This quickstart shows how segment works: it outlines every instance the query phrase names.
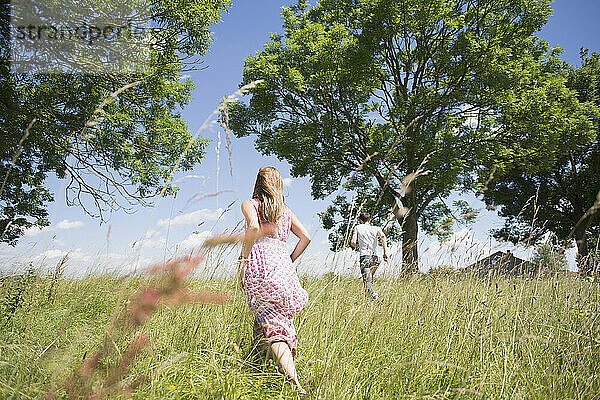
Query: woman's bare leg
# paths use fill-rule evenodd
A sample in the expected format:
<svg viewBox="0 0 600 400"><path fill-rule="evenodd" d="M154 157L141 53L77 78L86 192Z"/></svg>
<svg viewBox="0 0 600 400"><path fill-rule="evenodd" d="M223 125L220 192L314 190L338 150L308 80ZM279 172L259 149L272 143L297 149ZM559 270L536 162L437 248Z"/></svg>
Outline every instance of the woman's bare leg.
<svg viewBox="0 0 600 400"><path fill-rule="evenodd" d="M304 394L307 392L301 387L299 382L292 354L290 348L286 342L280 341L271 343L270 347L272 352L275 359L286 374L288 375L295 385L298 391Z"/></svg>

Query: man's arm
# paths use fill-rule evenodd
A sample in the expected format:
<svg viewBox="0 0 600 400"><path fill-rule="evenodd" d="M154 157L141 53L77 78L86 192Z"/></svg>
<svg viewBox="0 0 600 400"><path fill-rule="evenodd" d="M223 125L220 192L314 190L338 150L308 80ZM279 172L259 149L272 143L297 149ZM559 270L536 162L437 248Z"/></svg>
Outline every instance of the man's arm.
<svg viewBox="0 0 600 400"><path fill-rule="evenodd" d="M386 261L388 260L388 254L387 246L386 237L381 228L379 228L378 235L379 239L380 237L382 248L383 246L383 260Z"/></svg>
<svg viewBox="0 0 600 400"><path fill-rule="evenodd" d="M351 236L350 246L354 249L358 248L357 247L357 235L356 228L354 228L353 231L352 238Z"/></svg>

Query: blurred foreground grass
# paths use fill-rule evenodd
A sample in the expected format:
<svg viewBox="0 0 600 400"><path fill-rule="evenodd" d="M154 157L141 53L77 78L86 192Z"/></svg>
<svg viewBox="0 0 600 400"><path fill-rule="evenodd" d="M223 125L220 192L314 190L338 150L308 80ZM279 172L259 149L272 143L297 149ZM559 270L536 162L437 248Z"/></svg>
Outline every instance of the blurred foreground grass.
<svg viewBox="0 0 600 400"><path fill-rule="evenodd" d="M600 283L574 277L558 277L535 280L504 278L489 280L450 276L423 276L399 279L378 279L376 285L383 300L377 303L365 301L360 280L331 276L318 279L303 278L303 284L310 294L310 303L295 321L299 335L298 370L309 397L327 399L458 398L600 398ZM252 358L249 354L252 318L241 294L232 281L191 282L190 286L226 292L232 295L232 301L224 306L190 304L171 309L163 307L141 327L151 337L151 345L137 357L128 377L146 375L151 378L133 395L116 395L112 398L159 399L291 399L299 397L272 365ZM63 379L100 345L116 305L125 305L129 296L145 281L141 278L92 277L82 280L59 280L53 290L54 301L48 300L51 280L34 276L20 283L5 277L1 287L0 354L0 398L41 399L51 383ZM116 337L114 345L118 355L129 338ZM100 375L109 373L107 365L97 371Z"/></svg>

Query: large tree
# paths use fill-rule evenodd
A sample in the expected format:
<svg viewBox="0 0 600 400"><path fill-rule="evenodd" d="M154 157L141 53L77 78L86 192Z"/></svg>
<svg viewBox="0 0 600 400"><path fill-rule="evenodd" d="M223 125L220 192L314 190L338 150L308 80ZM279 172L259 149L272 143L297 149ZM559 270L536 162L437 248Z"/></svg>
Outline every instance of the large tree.
<svg viewBox="0 0 600 400"><path fill-rule="evenodd" d="M177 165L184 170L191 168L203 158L206 141L202 138L193 139L187 125L180 115L181 107L189 101L194 86L191 79L183 77L183 71L198 68L200 57L205 54L211 42L210 25L219 21L230 0L155 0L141 4L154 30L150 39L148 68L143 73L95 72L39 73L14 73L10 68L9 4L3 2L0 18L0 94L0 241L14 244L27 227L48 225L47 203L53 200L53 195L46 185L46 179L50 173L67 180L66 196L68 204L82 206L90 215L102 217L106 210L121 207L128 209L137 204L145 204L162 190L174 190L169 184L169 172ZM40 1L36 6L43 10L49 3ZM103 8L96 11L112 14L113 9Z"/></svg>
<svg viewBox="0 0 600 400"><path fill-rule="evenodd" d="M598 111L600 104L600 55L596 53L589 55L587 51L582 51L580 68L566 67L563 72L568 87L576 91L579 101L587 106L589 118L594 121L592 130L583 125L579 125L579 129L572 129L568 136L563 136L564 143L558 143L552 154L543 154L539 157L525 158L495 165L496 169L495 176L484 196L486 203L500 207L499 214L506 218L504 227L493 232L498 237L502 237L514 242L534 242L551 232L565 244L571 239L576 239L579 271L586 274L593 272L593 257L589 257L590 250L596 248L600 239L600 122ZM571 146L565 143L576 144Z"/></svg>
<svg viewBox="0 0 600 400"><path fill-rule="evenodd" d="M256 134L256 147L265 154L274 154L289 161L294 176L311 176L313 197L322 198L334 191L351 176L343 188L357 193L359 206L365 199L377 215L382 208L402 226L403 268L415 270L418 265L417 243L419 224L433 225L427 217L445 218L452 208L442 202L455 188L472 189L474 172L498 141L529 143L531 152L557 140L556 135L545 135L546 131L559 132L576 123L580 107L555 75L556 55L533 34L545 24L551 11L546 0L322 0L312 8L304 1L283 10L284 35L273 34L263 50L246 59L243 83L263 78L266 82L254 89L248 105L237 103L232 110L231 127L238 136ZM505 107L519 103L528 97L543 97L556 113L567 114L566 119L538 120L536 130L514 134L505 128L501 119ZM335 217L345 207L342 199L323 215L326 227L343 222ZM552 129L544 130L544 124L552 125Z"/></svg>

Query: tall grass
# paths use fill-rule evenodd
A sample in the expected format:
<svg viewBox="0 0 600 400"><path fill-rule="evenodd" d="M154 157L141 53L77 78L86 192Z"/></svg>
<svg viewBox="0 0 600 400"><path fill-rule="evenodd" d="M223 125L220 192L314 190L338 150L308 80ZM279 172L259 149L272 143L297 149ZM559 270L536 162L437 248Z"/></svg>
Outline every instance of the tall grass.
<svg viewBox="0 0 600 400"><path fill-rule="evenodd" d="M593 281L561 276L545 279L498 278L491 280L449 275L378 279L376 285L383 301L375 303L365 300L360 280L330 275L319 279L303 278L303 284L310 294L310 303L296 319L299 340L298 367L301 381L308 390L310 398L336 399L435 398L600 398L600 283ZM137 356L128 378L145 375L151 378L130 396L136 399L165 399L188 398L213 399L293 399L299 396L272 365L250 352L252 318L233 280L205 281L191 280L190 286L232 293L232 301L226 305L187 304L179 308L163 308L145 322L141 330L150 336L150 348ZM54 283L54 304L48 303L47 292L53 280L39 277L30 281L21 304L10 320L1 320L0 337L0 398L41 398L51 384L63 379L86 357L100 347L114 308L125 301L121 291L131 294L146 283L145 279L98 277L79 280L60 279ZM121 350L130 337L122 337L112 345ZM10 286L3 284L1 298L7 298ZM108 366L102 366L97 373L108 374ZM121 394L113 398L129 398ZM59 398L67 393L58 391Z"/></svg>

